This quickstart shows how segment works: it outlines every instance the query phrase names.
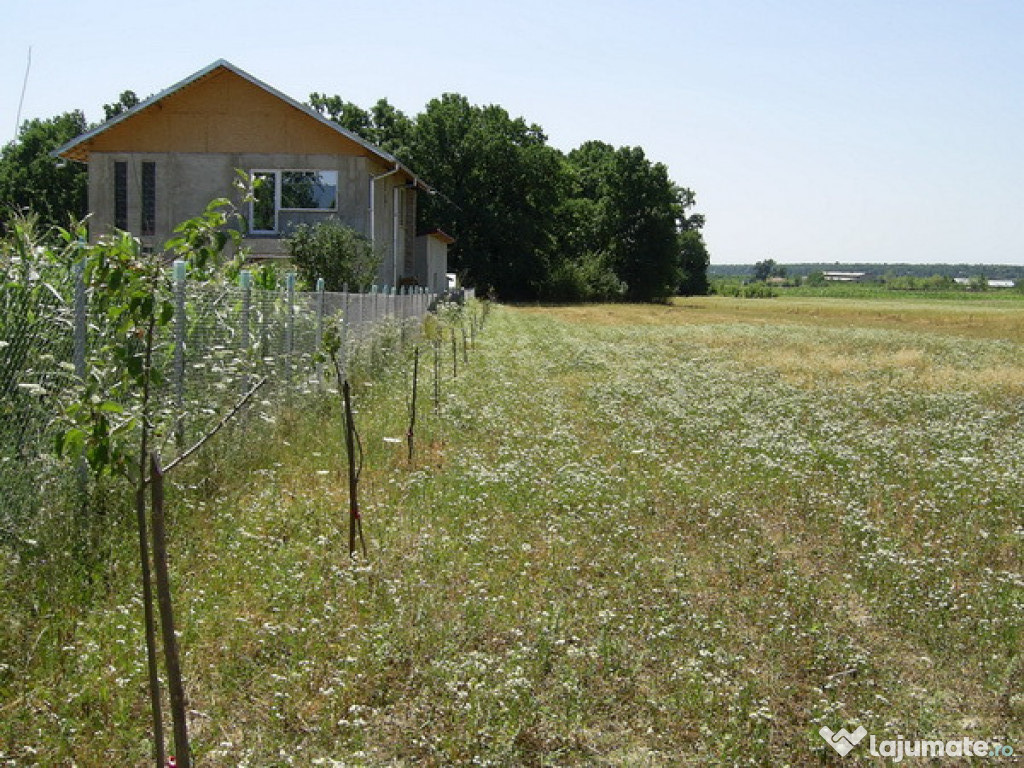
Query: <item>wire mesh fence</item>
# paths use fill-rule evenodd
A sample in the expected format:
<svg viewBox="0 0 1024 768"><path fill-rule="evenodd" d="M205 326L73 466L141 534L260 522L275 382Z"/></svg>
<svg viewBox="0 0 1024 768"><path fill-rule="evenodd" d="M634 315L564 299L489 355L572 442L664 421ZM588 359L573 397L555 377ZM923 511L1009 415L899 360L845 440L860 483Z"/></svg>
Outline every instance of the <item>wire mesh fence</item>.
<svg viewBox="0 0 1024 768"><path fill-rule="evenodd" d="M22 275L8 275L0 295L0 538L12 535L12 526L24 518L25 512L37 508L42 489L51 488L60 475L51 454L46 451L52 418L47 396L59 386L68 366L74 367L74 340L75 320L74 285L67 273L45 280L39 274L27 273Z"/></svg>
<svg viewBox="0 0 1024 768"><path fill-rule="evenodd" d="M325 334L332 326L341 342L338 356L342 366L376 346L401 344L410 339L436 297L417 289L374 289L367 293L296 290L293 275L277 291L254 288L248 273L243 272L237 285L194 284L185 279L183 264L176 264L171 299L175 307L174 319L160 331L154 351L154 367L162 372L153 396L153 421L166 426L161 439L187 445L208 429L258 381L267 378L260 397L264 404L324 387L326 361L323 352ZM56 458L53 446L58 433L61 394L92 373L91 358L101 349L110 325L75 269L46 279L7 281L0 291L0 542L20 538L51 496L72 489L81 470Z"/></svg>

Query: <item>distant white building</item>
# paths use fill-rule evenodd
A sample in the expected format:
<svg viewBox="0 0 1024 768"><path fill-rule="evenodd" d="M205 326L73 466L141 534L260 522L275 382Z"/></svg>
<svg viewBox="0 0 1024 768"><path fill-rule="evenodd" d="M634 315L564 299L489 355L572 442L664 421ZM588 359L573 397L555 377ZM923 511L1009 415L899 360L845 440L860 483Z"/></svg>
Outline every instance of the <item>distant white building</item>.
<svg viewBox="0 0 1024 768"><path fill-rule="evenodd" d="M837 282L862 282L866 277L868 273L861 272L824 271L823 276L826 281Z"/></svg>
<svg viewBox="0 0 1024 768"><path fill-rule="evenodd" d="M989 288L1014 288L1016 283L1014 279L989 279L986 281ZM970 285L972 280L971 278L958 277L954 278L954 282L959 285Z"/></svg>

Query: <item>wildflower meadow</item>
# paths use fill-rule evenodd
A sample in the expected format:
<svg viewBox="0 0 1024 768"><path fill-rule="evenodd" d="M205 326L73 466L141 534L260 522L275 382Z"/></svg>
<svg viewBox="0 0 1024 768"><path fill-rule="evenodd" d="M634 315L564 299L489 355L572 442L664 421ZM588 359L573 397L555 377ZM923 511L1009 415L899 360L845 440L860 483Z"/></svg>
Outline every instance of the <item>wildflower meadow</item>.
<svg viewBox="0 0 1024 768"><path fill-rule="evenodd" d="M475 339L422 351L415 456L406 455L412 364L408 352L375 378L352 382L362 455L361 510L367 550L350 557L340 399L332 390L304 396L243 431L231 432L169 482L172 571L194 756L199 766L614 766L875 764L883 739L983 740L1024 752L1024 672L1021 637L1024 594L1024 306L1018 302L700 297L665 306L495 307ZM0 564L0 765L147 765L146 674L129 516L109 519L99 561L46 542ZM870 735L841 758L819 732L861 729Z"/></svg>

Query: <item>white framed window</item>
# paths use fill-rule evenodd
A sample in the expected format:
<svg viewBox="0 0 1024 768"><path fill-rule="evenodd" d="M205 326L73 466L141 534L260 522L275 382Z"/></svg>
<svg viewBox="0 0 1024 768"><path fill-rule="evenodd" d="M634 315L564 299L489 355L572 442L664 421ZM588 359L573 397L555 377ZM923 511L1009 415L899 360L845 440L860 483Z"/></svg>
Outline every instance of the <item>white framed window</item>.
<svg viewBox="0 0 1024 768"><path fill-rule="evenodd" d="M256 169L251 172L254 198L250 205L250 233L267 234L277 233L280 228L280 212L285 211L336 211L338 206L338 172L333 170L303 170Z"/></svg>

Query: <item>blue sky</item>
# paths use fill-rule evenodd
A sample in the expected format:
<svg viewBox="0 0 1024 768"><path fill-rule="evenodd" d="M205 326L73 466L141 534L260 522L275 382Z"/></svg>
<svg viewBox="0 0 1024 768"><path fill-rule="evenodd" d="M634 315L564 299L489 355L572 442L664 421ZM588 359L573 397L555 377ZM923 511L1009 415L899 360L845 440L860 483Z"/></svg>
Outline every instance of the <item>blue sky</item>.
<svg viewBox="0 0 1024 768"><path fill-rule="evenodd" d="M300 101L316 90L369 107L381 96L412 116L443 92L460 92L477 104L496 103L544 128L552 144L566 151L591 138L644 148L650 158L666 163L674 180L695 190L713 263L742 263L771 257L778 261L1024 263L1024 2L989 0L787 0L518 2L284 2L210 3L34 0L6 9L0 35L0 142L13 139L29 48L33 50L21 120L80 109L94 122L125 88L147 97L222 57Z"/></svg>

